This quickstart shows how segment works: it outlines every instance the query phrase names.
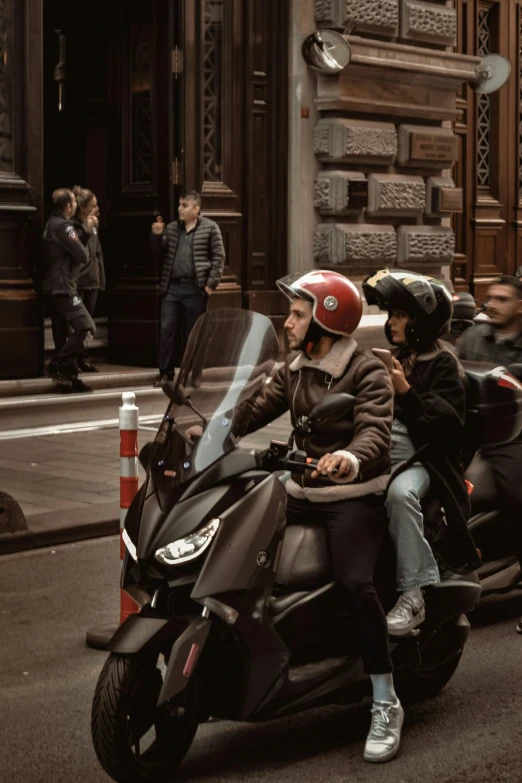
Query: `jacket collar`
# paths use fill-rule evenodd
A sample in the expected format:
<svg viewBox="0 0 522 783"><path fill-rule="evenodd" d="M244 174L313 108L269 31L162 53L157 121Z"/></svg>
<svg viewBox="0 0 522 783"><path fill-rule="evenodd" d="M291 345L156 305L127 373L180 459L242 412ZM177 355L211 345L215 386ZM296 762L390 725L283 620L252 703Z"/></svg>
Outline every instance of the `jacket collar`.
<svg viewBox="0 0 522 783"><path fill-rule="evenodd" d="M201 213L198 217L195 225L193 231L197 230L201 222L202 218ZM186 229L185 223L178 219L177 222L180 229L181 231L184 227Z"/></svg>
<svg viewBox="0 0 522 783"><path fill-rule="evenodd" d="M334 343L329 353L321 359L309 359L303 351L300 351L290 364L289 368L292 372L296 372L306 367L318 370L337 379L343 375L357 347L357 344L353 337L346 337L338 340Z"/></svg>
<svg viewBox="0 0 522 783"><path fill-rule="evenodd" d="M485 338L491 341L495 341L495 331L494 327L489 324L483 324L483 334ZM507 341L507 343L512 345L518 348L522 348L522 328L515 336L513 339Z"/></svg>

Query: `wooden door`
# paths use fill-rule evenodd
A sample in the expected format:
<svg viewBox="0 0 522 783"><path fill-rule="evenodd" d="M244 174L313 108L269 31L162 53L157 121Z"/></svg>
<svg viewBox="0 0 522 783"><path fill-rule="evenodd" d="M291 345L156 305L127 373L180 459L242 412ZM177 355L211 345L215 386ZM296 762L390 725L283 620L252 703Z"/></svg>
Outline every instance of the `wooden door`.
<svg viewBox="0 0 522 783"><path fill-rule="evenodd" d="M108 224L110 255L114 265L109 320L109 352L113 361L155 366L159 327L160 294L159 289L159 259L150 252L149 243L151 224L160 213L167 222L173 215L174 191L173 162L176 156L177 134L179 111L179 92L172 54L179 46L182 0L118 0L107 9L111 16L110 63L110 99L111 115L108 168L110 188L109 195Z"/></svg>
<svg viewBox="0 0 522 783"><path fill-rule="evenodd" d="M457 184L464 188L464 213L455 217L457 248L454 266L454 281L457 289L472 291L479 300L483 298L490 282L499 274L513 274L521 262L522 203L521 110L520 54L521 50L521 5L519 0L458 0L459 50L465 54L484 56L490 53L500 53L511 62L511 77L499 91L488 95L477 95L470 86L465 86L458 100L463 114L462 121L456 122L456 130L461 140L461 153L456 172Z"/></svg>

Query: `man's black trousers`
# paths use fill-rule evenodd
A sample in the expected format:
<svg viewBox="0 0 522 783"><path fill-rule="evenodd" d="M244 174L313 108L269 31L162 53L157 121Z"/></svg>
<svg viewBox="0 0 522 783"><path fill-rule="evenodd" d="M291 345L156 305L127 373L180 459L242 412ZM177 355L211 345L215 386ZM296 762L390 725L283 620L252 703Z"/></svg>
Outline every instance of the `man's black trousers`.
<svg viewBox="0 0 522 783"><path fill-rule="evenodd" d="M52 326L53 339L55 344L55 353L53 357L53 361L57 367L72 377L77 377L77 359L97 331L93 320L79 295L73 295L56 295L47 297Z"/></svg>
<svg viewBox="0 0 522 783"><path fill-rule="evenodd" d="M206 312L208 301L208 295L197 287L195 283L187 282L182 283L172 280L162 302L161 313L159 354L159 369L162 374L173 375L174 371L176 354L176 345L183 342L182 348L183 352L190 334L199 316Z"/></svg>
<svg viewBox="0 0 522 783"><path fill-rule="evenodd" d="M515 552L522 567L522 438L522 434L509 443L482 449L481 453L493 472L501 507L501 511L506 514L513 530Z"/></svg>
<svg viewBox="0 0 522 783"><path fill-rule="evenodd" d="M373 579L377 559L388 529L388 521L382 496L370 495L364 497L329 503L315 503L288 496L287 513L288 524L303 522L324 524L328 540L331 559L336 581L345 588L347 601L353 612L351 624L354 630L359 633L361 653L366 673L379 674L392 672L392 666L389 649L387 624L385 614L375 589Z"/></svg>

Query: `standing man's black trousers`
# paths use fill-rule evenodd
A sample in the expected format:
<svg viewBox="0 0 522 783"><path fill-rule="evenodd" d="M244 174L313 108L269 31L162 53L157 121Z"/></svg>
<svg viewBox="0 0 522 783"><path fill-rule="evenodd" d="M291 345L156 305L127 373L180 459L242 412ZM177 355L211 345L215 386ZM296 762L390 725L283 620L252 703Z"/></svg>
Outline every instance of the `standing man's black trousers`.
<svg viewBox="0 0 522 783"><path fill-rule="evenodd" d="M72 378L76 378L78 373L77 358L85 349L96 332L96 328L93 320L79 295L56 295L45 297L49 308L52 325L53 338L55 345L55 353L53 357L54 365Z"/></svg>
<svg viewBox="0 0 522 783"><path fill-rule="evenodd" d="M176 343L180 343L183 336L183 343L182 350L184 351L189 335L200 315L206 312L209 297L205 292L200 290L194 282L187 281L179 282L172 279L162 302L161 313L159 354L159 367L160 373L172 376L174 372L176 349Z"/></svg>

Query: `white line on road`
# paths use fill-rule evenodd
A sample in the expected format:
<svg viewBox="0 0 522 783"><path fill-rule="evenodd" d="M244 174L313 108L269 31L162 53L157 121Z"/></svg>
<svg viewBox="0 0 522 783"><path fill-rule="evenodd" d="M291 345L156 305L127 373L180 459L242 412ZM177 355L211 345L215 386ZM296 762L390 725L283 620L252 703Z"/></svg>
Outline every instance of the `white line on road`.
<svg viewBox="0 0 522 783"><path fill-rule="evenodd" d="M76 432L96 430L106 428L113 428L119 425L119 419L110 419L108 420L100 420L92 422L82 422L70 423L59 425L53 425L0 432L0 441L39 436L57 435ZM154 414L140 417L140 429L149 429L155 431L163 417L163 414ZM156 427L141 427L141 423L156 425Z"/></svg>

